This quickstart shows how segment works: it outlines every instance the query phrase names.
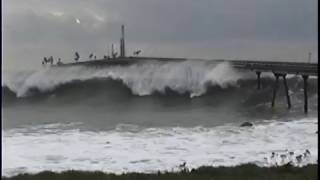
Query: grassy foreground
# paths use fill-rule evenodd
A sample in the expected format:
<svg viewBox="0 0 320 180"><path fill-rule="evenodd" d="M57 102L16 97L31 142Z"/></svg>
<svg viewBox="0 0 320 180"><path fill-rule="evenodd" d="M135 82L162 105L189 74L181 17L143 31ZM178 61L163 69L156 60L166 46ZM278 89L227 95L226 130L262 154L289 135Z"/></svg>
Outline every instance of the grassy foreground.
<svg viewBox="0 0 320 180"><path fill-rule="evenodd" d="M10 178L2 177L3 180L204 180L208 179L213 180L316 180L318 176L317 171L318 165L309 165L301 168L293 167L289 165L280 167L265 168L265 167L262 168L255 165L249 164L233 167L201 167L197 169L193 169L189 171L184 170L180 172L161 172L153 174L129 173L120 175L110 174L106 174L102 172L69 171L67 171L60 173L55 173L47 171L42 172L34 175L24 174L18 175Z"/></svg>

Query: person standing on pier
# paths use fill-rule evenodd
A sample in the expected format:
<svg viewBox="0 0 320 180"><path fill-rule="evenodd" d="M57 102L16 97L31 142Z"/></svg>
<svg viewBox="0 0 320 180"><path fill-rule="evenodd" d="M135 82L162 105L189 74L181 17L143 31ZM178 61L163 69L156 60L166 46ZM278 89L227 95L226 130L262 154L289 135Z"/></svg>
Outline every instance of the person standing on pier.
<svg viewBox="0 0 320 180"><path fill-rule="evenodd" d="M78 52L75 52L75 61L77 62L78 61L80 57Z"/></svg>
<svg viewBox="0 0 320 180"><path fill-rule="evenodd" d="M43 65L47 64L47 58L45 56L42 62L42 66Z"/></svg>
<svg viewBox="0 0 320 180"><path fill-rule="evenodd" d="M53 65L53 60L54 62L53 57L54 56L50 56L47 61L48 62L52 65Z"/></svg>
<svg viewBox="0 0 320 180"><path fill-rule="evenodd" d="M58 58L57 66L58 65L62 65L64 63L61 62L61 58Z"/></svg>

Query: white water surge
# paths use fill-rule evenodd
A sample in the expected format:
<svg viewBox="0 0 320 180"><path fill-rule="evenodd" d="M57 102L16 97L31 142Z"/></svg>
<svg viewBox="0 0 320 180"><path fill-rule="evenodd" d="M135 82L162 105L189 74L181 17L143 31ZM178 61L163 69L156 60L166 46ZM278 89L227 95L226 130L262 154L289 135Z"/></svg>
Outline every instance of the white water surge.
<svg viewBox="0 0 320 180"><path fill-rule="evenodd" d="M121 81L129 88L130 88L133 94L142 96L151 94L156 91L159 92L164 92L167 87L179 93L189 92L191 97L199 96L205 93L208 85L217 85L223 88L236 85L237 80L248 78L256 78L249 73L241 73L235 70L227 63L214 64L203 61L190 61L178 62L153 62L155 61L134 64L129 66L115 66L102 68L82 67L52 68L46 68L35 72L21 73L6 78L4 84L13 91L20 97L26 96L29 89L32 88L36 88L43 92L49 91L54 89L58 86L75 80L81 80L83 81L96 78L108 78Z"/></svg>
<svg viewBox="0 0 320 180"><path fill-rule="evenodd" d="M87 170L92 171L97 170L116 173L129 172L150 172L168 170L177 170L177 166L185 161L188 168L194 168L205 165L218 166L232 166L247 163L254 163L260 166L269 166L280 165L292 161L294 165L301 166L311 163L317 163L318 153L317 117L285 122L265 121L250 127L243 127L233 124L209 128L202 127L186 128L143 128L132 125L119 125L115 130L98 132L78 130L74 124L51 124L5 130L3 130L2 153L3 175L10 176L25 172L32 173L48 170L59 172L65 170ZM296 161L296 156L303 153L307 148L311 153L300 162ZM271 152L276 152L276 156L271 158ZM280 154L286 154L286 158L280 158ZM290 151L294 152L293 156L287 155Z"/></svg>

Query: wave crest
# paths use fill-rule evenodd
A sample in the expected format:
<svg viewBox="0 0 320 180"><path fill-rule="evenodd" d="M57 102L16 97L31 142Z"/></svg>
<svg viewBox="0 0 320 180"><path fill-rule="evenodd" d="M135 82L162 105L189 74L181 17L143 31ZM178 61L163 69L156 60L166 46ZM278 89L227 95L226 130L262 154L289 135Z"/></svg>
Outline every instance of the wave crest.
<svg viewBox="0 0 320 180"><path fill-rule="evenodd" d="M168 88L180 94L189 93L191 97L201 96L207 92L208 86L218 86L222 88L225 88L229 86L235 86L238 79L250 78L255 77L248 73L244 73L234 70L227 62L217 64L206 62L197 62L189 60L190 61L178 62L148 62L133 64L129 66L123 66L95 67L66 67L48 68L33 72L25 73L16 75L6 80L5 85L19 97L23 97L32 95L33 90L43 93L55 90L59 86L75 81L84 81L103 78L115 80L119 80L129 88L133 94L141 96L150 95L156 92L165 93Z"/></svg>

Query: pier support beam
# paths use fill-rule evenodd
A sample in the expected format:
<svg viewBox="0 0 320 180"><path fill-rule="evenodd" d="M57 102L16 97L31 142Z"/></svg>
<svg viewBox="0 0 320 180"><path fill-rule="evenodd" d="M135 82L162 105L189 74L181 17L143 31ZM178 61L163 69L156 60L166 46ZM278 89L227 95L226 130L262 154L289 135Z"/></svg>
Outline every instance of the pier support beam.
<svg viewBox="0 0 320 180"><path fill-rule="evenodd" d="M308 75L302 75L304 82L304 112L307 113L308 113L308 96L307 92L308 82L307 83L308 79Z"/></svg>
<svg viewBox="0 0 320 180"><path fill-rule="evenodd" d="M257 89L259 90L261 87L261 80L260 75L261 77L261 72L259 71L256 72L257 76Z"/></svg>
<svg viewBox="0 0 320 180"><path fill-rule="evenodd" d="M287 99L288 109L292 108L291 107L291 102L289 94L289 91L286 79L286 74L275 73L274 76L275 74L276 80L274 86L273 92L272 103L272 107L274 107L275 103L276 95L279 85L279 77L281 76L283 79L283 81L285 89L286 97Z"/></svg>
<svg viewBox="0 0 320 180"><path fill-rule="evenodd" d="M278 89L279 76L281 76L279 74L275 74L276 80L274 86L273 93L272 102L271 106L274 107L275 103L276 94Z"/></svg>
<svg viewBox="0 0 320 180"><path fill-rule="evenodd" d="M291 103L290 99L289 92L286 80L286 74L284 74L282 75L285 89L286 93L288 107L289 110L291 107Z"/></svg>

